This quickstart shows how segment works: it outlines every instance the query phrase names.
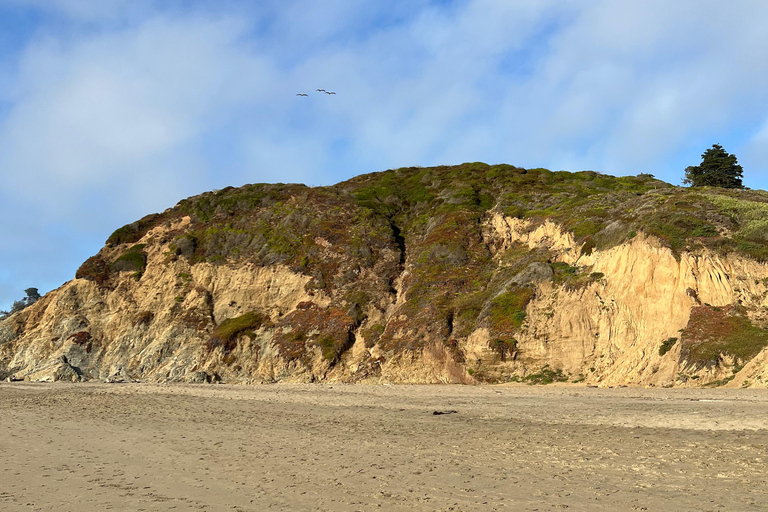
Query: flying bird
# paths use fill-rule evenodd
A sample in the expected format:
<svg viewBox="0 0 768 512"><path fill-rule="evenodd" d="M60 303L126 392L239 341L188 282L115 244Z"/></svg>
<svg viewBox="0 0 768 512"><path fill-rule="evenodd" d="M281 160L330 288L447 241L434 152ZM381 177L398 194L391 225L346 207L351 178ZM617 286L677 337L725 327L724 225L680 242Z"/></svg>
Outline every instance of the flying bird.
<svg viewBox="0 0 768 512"><path fill-rule="evenodd" d="M298 96L306 96L304 97L308 96L308 94L300 93L296 94Z"/></svg>
<svg viewBox="0 0 768 512"><path fill-rule="evenodd" d="M320 92L327 92L323 89L318 89L315 91Z"/></svg>
<svg viewBox="0 0 768 512"><path fill-rule="evenodd" d="M336 93L334 92L324 91L326 94L331 95L336 95Z"/></svg>

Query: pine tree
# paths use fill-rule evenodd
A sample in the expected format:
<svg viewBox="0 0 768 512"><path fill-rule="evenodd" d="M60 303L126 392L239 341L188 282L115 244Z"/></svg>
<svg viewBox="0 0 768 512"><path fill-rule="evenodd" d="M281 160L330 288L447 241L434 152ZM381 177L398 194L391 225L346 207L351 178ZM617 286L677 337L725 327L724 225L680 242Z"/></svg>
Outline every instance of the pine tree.
<svg viewBox="0 0 768 512"><path fill-rule="evenodd" d="M25 290L26 297L14 302L9 312L4 311L0 311L0 320L1 320L13 314L22 310L38 301L41 297L37 288L29 288Z"/></svg>
<svg viewBox="0 0 768 512"><path fill-rule="evenodd" d="M38 301L41 297L37 288L32 287L24 290L26 296L23 300L29 305L33 304Z"/></svg>
<svg viewBox="0 0 768 512"><path fill-rule="evenodd" d="M708 186L727 188L744 188L742 184L743 171L742 166L738 165L736 156L728 153L718 144L714 144L711 148L705 151L702 155L702 161L700 165L696 166L690 166L685 169L685 178L682 183L689 184L693 187Z"/></svg>

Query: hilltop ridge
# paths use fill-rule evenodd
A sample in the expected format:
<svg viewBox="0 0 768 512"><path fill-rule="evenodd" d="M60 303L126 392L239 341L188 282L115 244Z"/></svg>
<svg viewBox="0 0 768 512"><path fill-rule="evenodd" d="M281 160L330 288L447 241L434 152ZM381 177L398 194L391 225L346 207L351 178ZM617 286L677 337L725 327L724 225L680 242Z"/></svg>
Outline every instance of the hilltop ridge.
<svg viewBox="0 0 768 512"><path fill-rule="evenodd" d="M115 230L101 250L77 269L76 278L0 324L0 376L33 379L265 382L279 381L408 382L530 382L574 381L603 384L674 385L765 385L768 311L767 193L763 191L676 187L649 176L613 177L589 171L575 173L469 163L456 166L398 169L358 176L333 186L312 188L295 184L257 184L205 193Z"/></svg>

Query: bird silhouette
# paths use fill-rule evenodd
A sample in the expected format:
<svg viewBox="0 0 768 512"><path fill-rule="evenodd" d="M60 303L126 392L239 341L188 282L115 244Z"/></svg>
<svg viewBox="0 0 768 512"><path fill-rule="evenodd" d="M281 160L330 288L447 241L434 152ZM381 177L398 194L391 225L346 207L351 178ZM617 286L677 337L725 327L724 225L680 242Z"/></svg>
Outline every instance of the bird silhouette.
<svg viewBox="0 0 768 512"><path fill-rule="evenodd" d="M299 94L296 94L296 96L305 96L305 97L309 95L307 94L301 93L297 93Z"/></svg>
<svg viewBox="0 0 768 512"><path fill-rule="evenodd" d="M327 92L323 89L318 89L315 91L320 92Z"/></svg>
<svg viewBox="0 0 768 512"><path fill-rule="evenodd" d="M324 91L326 94L331 95L336 95L336 93L334 92Z"/></svg>

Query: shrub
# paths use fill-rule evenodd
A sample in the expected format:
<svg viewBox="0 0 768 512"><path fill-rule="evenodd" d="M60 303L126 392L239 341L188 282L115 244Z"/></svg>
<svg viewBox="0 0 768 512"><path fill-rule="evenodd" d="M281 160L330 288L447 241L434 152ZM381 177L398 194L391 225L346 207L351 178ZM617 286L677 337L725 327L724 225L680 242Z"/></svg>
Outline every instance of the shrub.
<svg viewBox="0 0 768 512"><path fill-rule="evenodd" d="M365 329L361 333L365 340L365 346L369 348L373 347L379 339L385 330L385 326L379 323L376 323Z"/></svg>
<svg viewBox="0 0 768 512"><path fill-rule="evenodd" d="M117 258L110 267L110 269L117 272L124 271L143 273L146 267L147 259L146 253L143 250L146 245L144 244L138 244L131 247Z"/></svg>
<svg viewBox="0 0 768 512"><path fill-rule="evenodd" d="M675 337L671 337L664 341L663 341L659 348L658 352L660 356L664 355L674 346L678 339Z"/></svg>
<svg viewBox="0 0 768 512"><path fill-rule="evenodd" d="M335 338L330 334L326 334L316 339L315 344L321 348L323 358L328 361L333 361L337 356L336 346L337 344Z"/></svg>
<svg viewBox="0 0 768 512"><path fill-rule="evenodd" d="M593 272L588 274L581 272L579 268L571 266L564 262L554 262L550 264L554 272L553 279L555 283L565 285L566 290L572 291L589 285L604 278L604 274L600 272Z"/></svg>
<svg viewBox="0 0 768 512"><path fill-rule="evenodd" d="M744 362L749 361L768 345L768 332L752 324L748 317L744 316L740 310L732 306L721 307L701 306L692 309L689 323L681 334L682 358L692 363L710 366L715 365L719 362L721 354L726 354Z"/></svg>
<svg viewBox="0 0 768 512"><path fill-rule="evenodd" d="M768 245L755 243L746 241L738 241L736 244L737 251L753 259L763 262L768 261Z"/></svg>
<svg viewBox="0 0 768 512"><path fill-rule="evenodd" d="M685 246L688 238L701 237L713 237L718 235L716 228L707 221L686 213L675 213L666 211L662 211L648 219L645 230L649 234L657 237L666 242L670 248L678 254Z"/></svg>
<svg viewBox="0 0 768 512"><path fill-rule="evenodd" d="M531 385L544 385L556 382L564 382L568 380L568 377L563 373L561 369L553 370L549 368L549 365L545 365L539 373L529 375L522 379L523 381Z"/></svg>
<svg viewBox="0 0 768 512"><path fill-rule="evenodd" d="M499 295L492 300L490 312L490 316L493 327L499 331L510 331L519 328L525 319L526 315L525 308L532 298L534 293L532 289L525 287L519 288L515 287Z"/></svg>
<svg viewBox="0 0 768 512"><path fill-rule="evenodd" d="M161 217L159 214L150 214L137 221L119 228L112 233L107 240L106 243L113 246L125 243L134 243L141 239L144 235L160 221Z"/></svg>
<svg viewBox="0 0 768 512"><path fill-rule="evenodd" d="M29 288L25 290L26 296L20 300L14 301L10 311L0 311L0 320L5 319L5 318L30 306L36 302L41 298L37 288Z"/></svg>
<svg viewBox="0 0 768 512"><path fill-rule="evenodd" d="M526 215L526 209L518 205L508 206L508 207L504 208L503 214L508 217L524 219Z"/></svg>
<svg viewBox="0 0 768 512"><path fill-rule="evenodd" d="M243 333L255 331L263 325L271 325L271 321L266 315L256 312L250 312L243 315L225 320L216 326L212 334L212 338L219 341L223 344L225 351L229 351L233 348L237 337Z"/></svg>
<svg viewBox="0 0 768 512"><path fill-rule="evenodd" d="M573 226L572 230L575 236L579 238L584 237L589 237L598 233L604 227L604 223L588 218L578 222ZM589 214L589 212L585 212L585 214Z"/></svg>
<svg viewBox="0 0 768 512"><path fill-rule="evenodd" d="M351 347L354 339L350 331L331 330L321 334L313 343L321 349L323 359L332 363L336 361L344 351Z"/></svg>
<svg viewBox="0 0 768 512"><path fill-rule="evenodd" d="M75 274L75 278L90 280L102 286L105 285L109 278L109 267L106 261L98 254L87 259L78 269Z"/></svg>
<svg viewBox="0 0 768 512"><path fill-rule="evenodd" d="M583 245L579 254L588 256L591 255L594 250L597 246L594 240L591 236L588 236Z"/></svg>
<svg viewBox="0 0 768 512"><path fill-rule="evenodd" d="M737 221L739 226L733 237L736 242L735 249L739 252L755 259L763 261L768 260L768 203L760 201L754 201L718 194L708 194L707 198L724 213L732 217Z"/></svg>

